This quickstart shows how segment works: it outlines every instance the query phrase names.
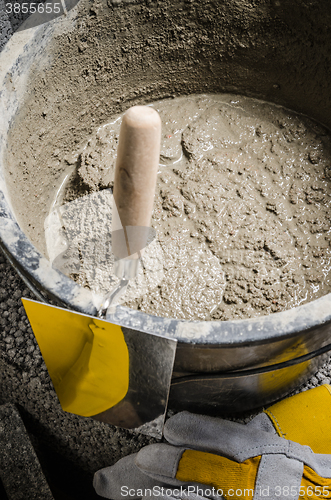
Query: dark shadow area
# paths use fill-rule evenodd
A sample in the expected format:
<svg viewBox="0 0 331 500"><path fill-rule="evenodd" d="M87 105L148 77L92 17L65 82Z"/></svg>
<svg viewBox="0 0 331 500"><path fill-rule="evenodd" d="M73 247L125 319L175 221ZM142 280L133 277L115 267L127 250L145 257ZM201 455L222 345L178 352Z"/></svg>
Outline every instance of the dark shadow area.
<svg viewBox="0 0 331 500"><path fill-rule="evenodd" d="M8 500L8 498L6 494L6 492L0 479L0 498L3 500Z"/></svg>
<svg viewBox="0 0 331 500"><path fill-rule="evenodd" d="M34 446L35 450L46 478L55 500L96 500L101 498L95 492L93 486L93 476L87 473L72 462L53 450L48 446L40 442L36 436L30 436Z"/></svg>

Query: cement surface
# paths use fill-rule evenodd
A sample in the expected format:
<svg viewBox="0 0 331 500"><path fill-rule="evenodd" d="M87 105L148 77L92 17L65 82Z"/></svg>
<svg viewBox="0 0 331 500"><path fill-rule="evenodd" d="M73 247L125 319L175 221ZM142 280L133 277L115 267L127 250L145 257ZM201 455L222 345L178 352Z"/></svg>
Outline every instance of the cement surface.
<svg viewBox="0 0 331 500"><path fill-rule="evenodd" d="M328 55L321 51L325 44L322 31L317 29L308 10L303 12L304 18L296 36L314 35L313 51L296 53L303 45L286 26L297 20L297 12L289 1L283 3L232 1L213 3L191 1L181 6L168 0L160 2L89 2L85 0L79 3L78 16L63 32L59 23L50 43L43 50L44 62L30 62L26 77L26 91L10 129L5 169L6 183L15 215L24 232L41 252L45 252L44 222L51 209L55 193L70 169L78 162L81 176L89 186L92 180L102 187L103 178L86 175L87 166L98 162L94 151L87 155L81 151L89 136L115 114L132 104L145 103L172 95L223 92L255 96L296 109L328 125L327 99L320 99L328 73L320 68L328 67ZM214 221L199 220L200 207L209 203L206 193L197 193L200 199L194 204L188 184L192 179L183 179L173 170L171 178L165 180L159 203L175 226L180 212L196 220L188 241L199 241L200 237L207 248L198 265L204 276L212 266L217 269L207 279L222 293L218 295L213 288L194 283L197 311L191 312L190 291L180 290L181 284L190 281L188 275L180 276L175 285L155 294L153 310L142 301L132 306L163 316L174 316L178 318L227 320L233 318L253 317L290 308L303 302L306 298L299 288L306 288L322 290L324 276L317 272L313 262L325 251L318 244L311 259L308 254L309 279L296 272L278 277L276 261L283 261L278 248L287 246L288 238L278 225L268 241L258 220L256 231L262 258L267 257L267 284L260 279L260 270L251 266L247 280L239 268L238 278L224 280L214 257L227 260L215 243L221 233L230 235L238 226L236 220L248 215L241 208L249 193L238 188L238 211L228 214L234 220L220 231ZM297 179L287 187L290 203L299 206L304 201L311 206L327 192L324 180L303 186L308 173L300 166ZM274 191L260 184L261 197L269 201L265 207L269 218L262 217L262 226L286 217L281 197L273 197ZM277 132L284 128L285 145L295 144L304 133L304 126L286 118L275 123ZM197 142L206 123L197 123L197 127L184 134L182 143L185 156L192 160L198 151ZM311 221L316 239L330 227L312 213L310 222L299 208L295 214L299 223L308 225ZM318 162L318 141L306 146L306 161L312 169ZM263 127L256 127L255 138L262 142L270 135ZM245 121L245 116L237 110L223 122ZM231 252L245 250L246 236L229 248ZM175 148L169 143L169 152L163 155L165 161L177 159ZM293 173L294 166L281 164L284 179ZM179 183L182 193L167 192L171 181ZM277 139L271 143L273 154L282 156ZM317 17L323 28L330 12L326 7L322 24L320 10ZM225 129L229 144L238 133L234 129L229 136L228 123ZM290 248L289 257L295 265L297 249ZM305 242L299 237L295 245L304 249ZM232 177L245 177L246 173L238 170ZM310 72L303 75L300 68L308 66ZM279 63L291 69L279 71ZM270 176L277 176L272 163ZM188 269L182 260L177 267ZM175 313L166 305L172 301ZM309 2L309 8L317 7L316 2ZM216 164L213 177L220 173ZM215 120L212 111L206 119ZM305 88L313 81L314 89ZM215 209L222 208L216 199ZM295 86L295 103L291 93ZM170 246L169 258L175 253ZM285 293L281 288L286 281Z"/></svg>
<svg viewBox="0 0 331 500"><path fill-rule="evenodd" d="M159 112L162 122L161 152L151 225L156 232L156 241L144 250L144 269L121 298L122 304L156 316L192 320L226 320L252 318L291 309L321 297L331 291L330 207L331 185L329 171L329 160L331 153L331 136L328 130L304 116L267 102L231 94L202 94L161 100L151 104ZM51 192L51 198L57 192L58 202L69 201L58 210L63 211L57 226L68 235L72 271L65 273L84 286L106 296L112 288L111 279L112 257L110 235L112 203L107 201L113 181L114 169L121 117L115 116L91 134L78 156L74 171ZM54 251L54 237L47 246L49 255Z"/></svg>
<svg viewBox="0 0 331 500"><path fill-rule="evenodd" d="M291 109L298 110L328 125L329 94L325 95L329 54L325 50L326 35L323 30L329 19L330 11L323 2L309 2L309 8L298 10L301 3L264 1L255 3L242 1L202 2L173 3L169 0L159 2L83 1L79 3L77 20L63 31L57 23L52 43L48 44L44 60L30 65L30 70L26 77L26 91L8 136L7 171L6 181L16 218L27 235L41 252L45 253L44 229L43 225L53 202L51 194L65 176L69 165L73 165L88 135L110 117L134 104L140 104L170 96L207 92L226 92L247 95L282 104ZM317 38L307 49L307 33Z"/></svg>

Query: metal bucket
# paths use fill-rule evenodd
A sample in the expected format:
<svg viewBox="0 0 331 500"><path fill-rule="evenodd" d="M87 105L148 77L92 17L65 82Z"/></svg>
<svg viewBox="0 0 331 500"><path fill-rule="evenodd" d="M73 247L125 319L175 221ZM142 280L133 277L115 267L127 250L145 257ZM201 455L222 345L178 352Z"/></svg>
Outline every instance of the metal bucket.
<svg viewBox="0 0 331 500"><path fill-rule="evenodd" d="M329 87L331 67L331 3L327 0L265 0L260 2L224 0L190 0L185 2L162 0L150 3L140 0L95 2L91 5L83 0L64 17L15 34L0 55L1 122L0 127L0 232L2 248L13 265L41 300L55 302L71 309L94 315L97 311L98 299L52 267L23 232L16 219L14 195L5 182L7 137L11 129L26 124L34 134L38 126L24 110L29 99L33 99L34 83L46 78L55 59L61 56L65 36L69 43L77 36L86 46L74 56L83 59L85 50L92 50L98 62L98 46L88 46L89 25L99 23L98 43L109 43L109 51L113 61L111 81L103 84L109 113L117 113L136 103L148 102L165 97L192 93L223 92L239 93L277 103L310 116L331 128L331 96ZM191 410L205 413L242 411L263 406L287 394L306 380L324 362L331 347L331 293L315 301L288 311L254 319L230 321L186 321L156 317L120 306L109 320L133 330L153 332L179 340L170 395L170 408ZM68 108L56 113L70 112L70 92L73 88L69 79L60 84L68 89ZM91 127L105 119L95 110L91 110ZM27 199L27 212L32 201Z"/></svg>

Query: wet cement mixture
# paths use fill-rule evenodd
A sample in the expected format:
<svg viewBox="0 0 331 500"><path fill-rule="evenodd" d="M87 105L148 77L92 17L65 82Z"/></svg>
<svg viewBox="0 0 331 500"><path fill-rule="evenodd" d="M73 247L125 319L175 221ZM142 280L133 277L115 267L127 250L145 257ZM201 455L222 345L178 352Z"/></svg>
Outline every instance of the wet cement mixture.
<svg viewBox="0 0 331 500"><path fill-rule="evenodd" d="M163 125L160 164L152 222L158 238L145 252L145 268L124 298L125 305L156 315L183 319L226 320L260 316L288 309L318 298L331 291L330 205L331 201L331 136L325 128L305 117L278 106L246 97L225 95L204 95L166 99L153 104L160 113ZM106 242L111 222L107 200L111 195L109 190L98 191L112 186L120 122L120 117L116 117L93 133L78 156L75 169L64 185L62 203L68 202L70 218L76 218L73 225L81 240L73 246L80 249L81 267L71 274L79 283L105 294L112 284L109 280L110 245L107 258L105 248L91 251L91 241L97 232ZM85 200L94 199L95 209L83 216ZM82 239L90 244L85 248Z"/></svg>
<svg viewBox="0 0 331 500"><path fill-rule="evenodd" d="M107 241L110 218L95 208L99 205L108 207L111 194L106 188L111 185L118 124L102 127L131 105L165 101L159 107L163 122L163 150L152 224L159 234L144 255L145 285L124 298L128 305L157 315L191 319L237 319L270 314L313 300L329 292L329 219L330 140L327 130L306 118L278 106L235 96L240 94L270 101L301 112L330 127L330 99L327 86L330 57L327 44L331 14L328 2L282 2L237 0L174 2L167 0L156 2L108 0L82 0L77 7L79 13L70 12L65 22L53 22L51 41L38 31L36 44L44 57L29 62L21 89L15 88L9 74L5 85L13 91L20 105L10 126L6 156L6 184L15 216L21 228L40 252L47 255L44 223L53 208L57 192L76 171L76 188L67 194L67 201L79 196L75 203L80 206L85 195L94 199L94 208L80 213L93 214L88 240L93 243L93 225ZM113 282L100 263L81 266L88 253L88 246L77 250L70 274L83 285L103 294ZM69 202L68 216L78 211ZM76 225L76 243L82 226Z"/></svg>

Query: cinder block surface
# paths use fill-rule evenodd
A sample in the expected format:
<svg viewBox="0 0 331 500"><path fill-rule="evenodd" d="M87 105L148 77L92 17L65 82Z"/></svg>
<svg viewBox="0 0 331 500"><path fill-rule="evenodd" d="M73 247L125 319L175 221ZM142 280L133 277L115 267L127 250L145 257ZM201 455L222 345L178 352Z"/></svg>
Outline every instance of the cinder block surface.
<svg viewBox="0 0 331 500"><path fill-rule="evenodd" d="M14 405L8 404L0 406L0 476L9 500L55 500L51 492L42 470L38 459L21 418Z"/></svg>
<svg viewBox="0 0 331 500"><path fill-rule="evenodd" d="M10 21L6 12L5 4L5 0L0 0L0 51L2 50L5 45L12 35L13 34L13 30Z"/></svg>

